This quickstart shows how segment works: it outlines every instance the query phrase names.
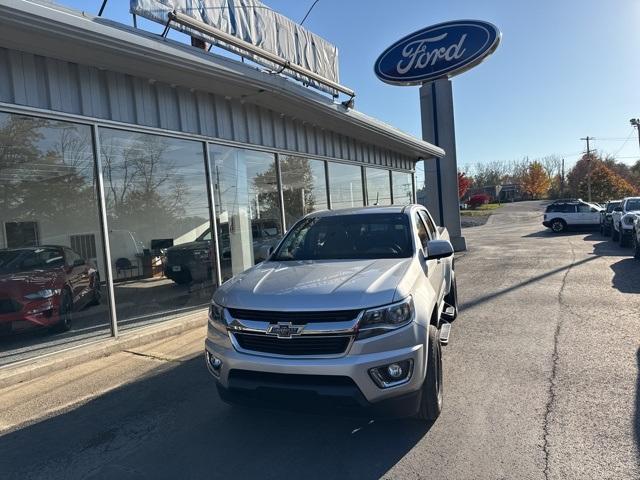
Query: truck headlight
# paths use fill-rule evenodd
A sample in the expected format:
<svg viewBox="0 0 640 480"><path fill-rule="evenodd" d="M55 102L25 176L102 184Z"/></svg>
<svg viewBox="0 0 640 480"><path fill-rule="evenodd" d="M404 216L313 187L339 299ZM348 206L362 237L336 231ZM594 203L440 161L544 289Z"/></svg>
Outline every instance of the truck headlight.
<svg viewBox="0 0 640 480"><path fill-rule="evenodd" d="M623 222L627 225L632 225L634 224L635 216L626 216L623 218Z"/></svg>
<svg viewBox="0 0 640 480"><path fill-rule="evenodd" d="M222 325L226 325L224 318L224 308L218 305L212 301L209 308L208 316L210 322Z"/></svg>
<svg viewBox="0 0 640 480"><path fill-rule="evenodd" d="M397 303L365 311L359 325L357 339L363 339L382 334L402 327L410 323L414 318L414 305L411 295L409 297Z"/></svg>
<svg viewBox="0 0 640 480"><path fill-rule="evenodd" d="M48 289L44 289L37 292L25 295L25 298L30 300L45 299L50 298L59 293L59 290Z"/></svg>

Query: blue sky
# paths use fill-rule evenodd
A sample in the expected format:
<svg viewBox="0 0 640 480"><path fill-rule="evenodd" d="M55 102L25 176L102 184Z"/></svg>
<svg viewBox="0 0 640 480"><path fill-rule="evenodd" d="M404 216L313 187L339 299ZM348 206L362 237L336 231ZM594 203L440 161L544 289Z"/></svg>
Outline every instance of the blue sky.
<svg viewBox="0 0 640 480"><path fill-rule="evenodd" d="M577 160L586 145L579 138L589 135L597 138L592 145L605 153L616 154L620 161L633 164L640 156L637 136L627 120L640 114L640 0L539 0L532 2L508 0L320 0L304 25L339 46L341 83L357 91L356 108L417 136L421 134L418 88L385 85L373 75L373 65L378 55L395 40L422 27L443 21L467 18L486 20L496 24L503 32L502 43L496 53L480 66L453 79L459 166L480 162L503 161L557 154L565 157L569 165ZM312 0L266 0L269 6L297 21L302 19ZM109 0L104 16L130 24L128 0ZM101 0L56 0L61 4L97 14ZM162 26L142 22L143 29L162 31Z"/></svg>

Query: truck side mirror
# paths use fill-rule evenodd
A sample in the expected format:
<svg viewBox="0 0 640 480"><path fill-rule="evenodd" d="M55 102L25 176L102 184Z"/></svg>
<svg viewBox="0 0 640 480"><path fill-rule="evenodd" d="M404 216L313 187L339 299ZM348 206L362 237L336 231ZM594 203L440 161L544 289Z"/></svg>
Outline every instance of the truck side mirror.
<svg viewBox="0 0 640 480"><path fill-rule="evenodd" d="M452 246L450 242L446 240L432 240L427 242L426 249L426 260L436 260L449 257L453 255L454 251Z"/></svg>

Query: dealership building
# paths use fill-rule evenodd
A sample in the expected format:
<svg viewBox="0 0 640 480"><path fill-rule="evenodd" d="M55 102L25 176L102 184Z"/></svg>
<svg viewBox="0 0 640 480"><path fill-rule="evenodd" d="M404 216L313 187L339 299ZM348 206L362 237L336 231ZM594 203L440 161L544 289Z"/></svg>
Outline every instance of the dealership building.
<svg viewBox="0 0 640 480"><path fill-rule="evenodd" d="M49 311L29 311L20 289L33 282L36 268L4 269L0 258L0 365L10 363L186 315L204 315L214 287L264 258L283 233L304 215L315 210L371 205L404 204L416 202L416 162L445 155L439 148L356 111L350 104L281 74L219 53L130 26L44 2L20 0L0 0L0 253L53 245L70 254L62 268L69 276L92 277L70 294L74 302L98 280L102 297L73 310L69 331L47 335L18 332L35 324L46 326L57 317ZM40 290L58 295L63 285L51 278Z"/></svg>

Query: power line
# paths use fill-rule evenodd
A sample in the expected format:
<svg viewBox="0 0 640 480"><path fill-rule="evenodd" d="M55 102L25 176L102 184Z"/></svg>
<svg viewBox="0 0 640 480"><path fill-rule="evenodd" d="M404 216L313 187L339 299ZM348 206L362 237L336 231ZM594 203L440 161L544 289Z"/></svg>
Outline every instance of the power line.
<svg viewBox="0 0 640 480"><path fill-rule="evenodd" d="M315 0L308 10L307 12L300 23L301 27L302 26L312 10L318 2L320 0Z"/></svg>
<svg viewBox="0 0 640 480"><path fill-rule="evenodd" d="M626 145L634 133L634 130L632 126L630 133L629 134L622 145L621 146L612 157L617 158L617 156L620 152Z"/></svg>

